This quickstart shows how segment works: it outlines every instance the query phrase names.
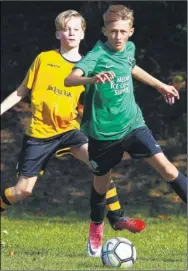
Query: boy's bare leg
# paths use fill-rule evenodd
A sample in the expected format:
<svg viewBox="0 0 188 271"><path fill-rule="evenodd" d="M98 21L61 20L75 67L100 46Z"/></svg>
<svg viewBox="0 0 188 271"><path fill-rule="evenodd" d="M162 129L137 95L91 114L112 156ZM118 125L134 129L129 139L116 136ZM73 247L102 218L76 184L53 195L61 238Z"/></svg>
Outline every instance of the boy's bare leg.
<svg viewBox="0 0 188 271"><path fill-rule="evenodd" d="M160 174L171 186L181 199L185 202L187 202L187 178L180 172L178 170L166 157L163 153L159 153L149 158L145 158L145 161L149 164L160 173Z"/></svg>
<svg viewBox="0 0 188 271"><path fill-rule="evenodd" d="M37 176L31 177L20 176L19 180L18 181L15 186L11 187L8 188L3 191L0 200L1 208L1 212L5 210L8 206L14 204L14 203L24 199L31 195L37 180Z"/></svg>
<svg viewBox="0 0 188 271"><path fill-rule="evenodd" d="M96 192L100 194L106 194L106 207L108 211L107 216L108 219L110 224L114 230L121 230L125 229L130 231L134 233L142 231L145 227L145 223L142 220L133 218L129 218L123 215L123 213L119 199L117 193L116 187L113 181L111 179L110 174L109 172L107 179L106 178L107 183L106 185L104 180L105 176L98 176L94 178L94 189L96 189ZM85 144L78 148L71 148L71 151L75 157L84 162L91 168L89 161L88 152L88 144ZM124 159L130 159L130 158L129 154L125 152L123 158Z"/></svg>

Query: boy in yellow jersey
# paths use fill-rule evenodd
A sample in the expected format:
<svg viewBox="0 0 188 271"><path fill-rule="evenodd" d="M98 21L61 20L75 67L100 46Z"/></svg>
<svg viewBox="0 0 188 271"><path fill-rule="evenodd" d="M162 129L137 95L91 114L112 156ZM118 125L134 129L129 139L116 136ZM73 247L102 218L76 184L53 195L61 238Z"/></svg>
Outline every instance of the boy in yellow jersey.
<svg viewBox="0 0 188 271"><path fill-rule="evenodd" d="M71 71L74 66L82 57L79 53L79 48L80 42L84 37L84 33L86 26L84 18L76 11L72 10L68 10L58 15L55 21L56 29L56 37L60 42L60 49L43 52L38 55L29 69L25 78L19 87L2 102L1 107L1 115L16 104L27 95L31 91L31 102L32 114L29 126L28 126L23 139L23 145L19 157L17 166L18 180L15 186L5 189L1 196L1 211L5 210L8 206L31 195L41 169L44 170L49 159L60 149L66 150L70 148L71 153L77 158L83 161L89 166L88 155L88 140L84 134L79 130L80 126L78 119L78 105L80 97L84 90L83 86L68 88L64 86L64 80ZM144 227L144 223L136 219L126 218L122 216L115 186L111 181L111 185L106 197L107 199L108 218L112 226L115 230L122 229L127 229L132 232L140 232Z"/></svg>

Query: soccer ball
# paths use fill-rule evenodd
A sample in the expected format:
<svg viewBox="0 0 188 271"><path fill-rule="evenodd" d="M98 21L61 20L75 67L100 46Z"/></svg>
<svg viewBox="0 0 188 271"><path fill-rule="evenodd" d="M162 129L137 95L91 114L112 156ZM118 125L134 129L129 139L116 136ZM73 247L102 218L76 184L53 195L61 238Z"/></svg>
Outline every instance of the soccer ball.
<svg viewBox="0 0 188 271"><path fill-rule="evenodd" d="M113 238L108 240L104 245L102 249L101 256L102 261L104 266L111 267L121 267L126 268L131 266L135 263L136 259L136 249L134 245L127 239L120 237L116 237L118 238Z"/></svg>

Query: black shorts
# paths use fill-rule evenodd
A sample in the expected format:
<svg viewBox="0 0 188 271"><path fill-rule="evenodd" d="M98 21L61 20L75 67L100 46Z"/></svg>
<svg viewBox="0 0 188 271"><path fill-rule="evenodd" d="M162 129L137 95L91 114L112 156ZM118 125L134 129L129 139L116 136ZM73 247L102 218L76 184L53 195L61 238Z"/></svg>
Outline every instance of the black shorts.
<svg viewBox="0 0 188 271"><path fill-rule="evenodd" d="M145 126L143 127L137 128L121 139L119 140L102 141L93 139L94 138L89 138L89 143L88 147L89 157L90 163L94 174L98 176L102 176L109 172L109 170L115 166L115 165L121 161L124 152L128 152L131 157L136 159L141 158L145 158L150 157L158 153L162 152L160 147L153 137L150 130Z"/></svg>
<svg viewBox="0 0 188 271"><path fill-rule="evenodd" d="M25 176L29 177L38 176L41 170L45 169L47 163L56 151L62 148L70 147L78 147L88 143L88 139L81 131L77 130L72 130L57 136L45 139L39 139L35 138L25 135L23 139L22 149L20 153L18 162L17 167L17 176Z"/></svg>

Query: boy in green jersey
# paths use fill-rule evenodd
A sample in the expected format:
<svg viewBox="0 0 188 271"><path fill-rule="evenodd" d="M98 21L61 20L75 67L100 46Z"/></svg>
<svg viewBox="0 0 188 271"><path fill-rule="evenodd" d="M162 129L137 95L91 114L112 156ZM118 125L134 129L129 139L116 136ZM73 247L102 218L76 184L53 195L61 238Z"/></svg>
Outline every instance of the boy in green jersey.
<svg viewBox="0 0 188 271"><path fill-rule="evenodd" d="M136 159L142 158L159 172L163 178L167 181L184 202L187 202L187 178L166 158L158 144L147 127L143 118L142 113L134 98L132 76L137 79L157 89L164 97L167 102L173 104L175 98L179 99L178 91L172 86L163 83L147 73L136 65L135 56L135 45L128 40L134 33L133 23L134 19L133 15L133 11L122 5L111 5L104 15L104 23L103 32L107 39L107 43L98 42L92 50L80 61L75 66L73 71L65 80L65 86L71 86L86 85L83 120L81 126L82 131L89 137L89 158L95 177L91 194L91 219L87 249L90 256L99 256L101 251L104 221L105 203L105 195L108 189L110 181L110 171L122 158L124 151L128 152L131 157Z"/></svg>

